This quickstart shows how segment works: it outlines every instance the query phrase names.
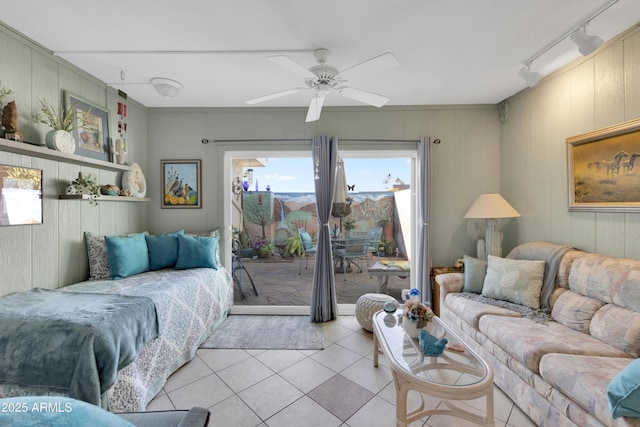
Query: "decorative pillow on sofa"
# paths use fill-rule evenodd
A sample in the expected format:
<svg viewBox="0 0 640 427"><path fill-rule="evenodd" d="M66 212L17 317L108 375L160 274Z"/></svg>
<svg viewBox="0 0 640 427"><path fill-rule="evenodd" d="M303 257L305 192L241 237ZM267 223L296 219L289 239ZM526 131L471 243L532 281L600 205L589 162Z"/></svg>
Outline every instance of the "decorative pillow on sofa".
<svg viewBox="0 0 640 427"><path fill-rule="evenodd" d="M482 293L483 286L488 264L487 262L464 254L464 280L463 291L465 292Z"/></svg>
<svg viewBox="0 0 640 427"><path fill-rule="evenodd" d="M107 247L111 277L116 280L128 277L132 275L144 272L149 271L149 259L146 239L144 234L136 234L127 236L105 236L105 240Z"/></svg>
<svg viewBox="0 0 640 427"><path fill-rule="evenodd" d="M201 232L185 233L186 235L200 237L218 237L218 242L216 246L216 250L215 261L217 266L222 265L220 259L220 249L219 247L221 234L221 230L218 228L211 231Z"/></svg>
<svg viewBox="0 0 640 427"><path fill-rule="evenodd" d="M218 245L218 237L193 236L185 235L178 235L178 258L174 269L205 268L210 268L217 269L217 265L215 261L216 255L216 249Z"/></svg>
<svg viewBox="0 0 640 427"><path fill-rule="evenodd" d="M626 417L640 417L640 359L636 359L630 363L619 373L612 379L607 388L607 395L609 402L609 408L613 418Z"/></svg>
<svg viewBox="0 0 640 427"><path fill-rule="evenodd" d="M180 230L175 232L158 235L145 235L148 250L149 264L149 270L158 270L166 268L173 268L177 262L178 254L178 235L184 234L184 230Z"/></svg>
<svg viewBox="0 0 640 427"><path fill-rule="evenodd" d="M87 251L87 255L89 264L89 278L93 280L110 279L111 277L107 248L104 235L99 235L89 232L85 232L85 239ZM146 231L141 234L148 234L148 232ZM128 236L132 234L124 234Z"/></svg>
<svg viewBox="0 0 640 427"><path fill-rule="evenodd" d="M482 290L482 295L489 298L493 298L527 306L536 309L540 309L540 297L543 280L545 261L535 261L507 259L489 255L487 271Z"/></svg>
<svg viewBox="0 0 640 427"><path fill-rule="evenodd" d="M551 316L557 322L578 331L586 334L590 334L590 324L594 315L605 303L601 301L591 298L567 290L558 297L553 305Z"/></svg>

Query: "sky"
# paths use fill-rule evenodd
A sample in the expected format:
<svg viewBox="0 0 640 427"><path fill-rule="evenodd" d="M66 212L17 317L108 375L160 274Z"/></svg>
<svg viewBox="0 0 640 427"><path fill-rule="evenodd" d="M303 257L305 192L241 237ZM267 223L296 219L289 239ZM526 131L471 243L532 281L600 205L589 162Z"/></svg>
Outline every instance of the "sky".
<svg viewBox="0 0 640 427"><path fill-rule="evenodd" d="M403 180L405 184L410 184L410 159L406 158L366 159L348 159L344 159L347 184L349 186L355 185L355 189L349 191L361 192L368 191L383 191L391 189L397 179ZM289 192L314 192L314 171L311 158L269 158L266 167L253 167L253 191L257 180L258 190L262 191L266 190L266 186L270 185L270 191L282 193Z"/></svg>

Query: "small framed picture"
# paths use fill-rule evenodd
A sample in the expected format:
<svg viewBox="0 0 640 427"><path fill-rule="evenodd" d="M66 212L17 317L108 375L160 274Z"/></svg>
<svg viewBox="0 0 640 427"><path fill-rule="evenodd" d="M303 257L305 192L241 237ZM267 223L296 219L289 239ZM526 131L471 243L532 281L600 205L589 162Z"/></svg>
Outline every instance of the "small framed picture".
<svg viewBox="0 0 640 427"><path fill-rule="evenodd" d="M161 160L162 191L161 208L201 208L201 160Z"/></svg>
<svg viewBox="0 0 640 427"><path fill-rule="evenodd" d="M75 154L109 162L112 161L110 149L109 114L108 110L86 101L71 93L65 92L66 109L72 107L73 115L73 129L72 134L75 140L76 146Z"/></svg>

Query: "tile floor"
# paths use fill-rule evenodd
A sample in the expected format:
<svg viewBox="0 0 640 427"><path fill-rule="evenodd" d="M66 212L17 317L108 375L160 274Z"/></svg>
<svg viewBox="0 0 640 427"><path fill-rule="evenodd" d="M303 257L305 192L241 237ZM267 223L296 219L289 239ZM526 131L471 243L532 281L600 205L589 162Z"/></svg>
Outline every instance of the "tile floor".
<svg viewBox="0 0 640 427"><path fill-rule="evenodd" d="M372 364L372 334L362 329L354 316L343 316L324 325L324 350L243 350L199 349L195 358L171 376L160 393L147 405L147 410L187 409L193 406L207 407L211 412L210 426L277 427L332 427L395 427L395 392L391 373L384 357L380 357L380 365L375 369ZM494 395L495 427L524 427L535 426L497 386ZM410 426L441 427L465 427L472 424L456 418L445 416L433 416L414 422ZM484 398L468 402L469 407L483 412ZM426 404L435 407L441 404L440 400L425 398ZM410 397L409 406L416 401Z"/></svg>

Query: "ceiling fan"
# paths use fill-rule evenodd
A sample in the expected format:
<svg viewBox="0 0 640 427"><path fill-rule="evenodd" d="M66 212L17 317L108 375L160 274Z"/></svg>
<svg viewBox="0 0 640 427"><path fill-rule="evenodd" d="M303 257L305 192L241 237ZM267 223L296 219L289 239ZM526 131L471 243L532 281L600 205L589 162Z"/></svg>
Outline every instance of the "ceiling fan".
<svg viewBox="0 0 640 427"><path fill-rule="evenodd" d="M379 108L388 102L389 98L370 92L343 85L348 81L358 77L396 67L400 65L397 59L389 52L380 55L341 71L325 62L330 54L328 49L316 49L314 55L318 64L307 69L285 55L270 56L266 58L276 64L305 78L305 86L279 92L253 99L245 102L251 105L309 90L314 90L315 94L311 100L305 122L311 122L319 119L325 96L330 93L332 89L337 91L341 95Z"/></svg>

